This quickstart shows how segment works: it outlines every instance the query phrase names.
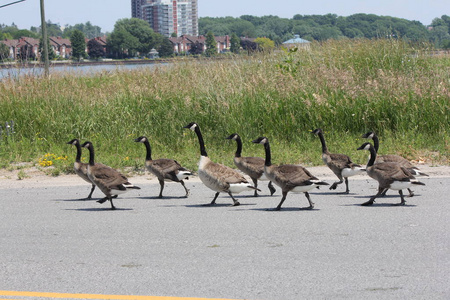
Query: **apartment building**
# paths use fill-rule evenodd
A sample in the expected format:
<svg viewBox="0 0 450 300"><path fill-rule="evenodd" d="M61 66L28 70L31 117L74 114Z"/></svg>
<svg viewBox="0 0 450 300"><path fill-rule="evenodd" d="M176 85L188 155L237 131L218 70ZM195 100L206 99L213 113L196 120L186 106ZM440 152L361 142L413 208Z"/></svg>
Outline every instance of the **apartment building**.
<svg viewBox="0 0 450 300"><path fill-rule="evenodd" d="M198 15L197 0L132 0L132 17L142 19L148 22L154 31L168 37L174 33L178 36L185 35L198 35Z"/></svg>

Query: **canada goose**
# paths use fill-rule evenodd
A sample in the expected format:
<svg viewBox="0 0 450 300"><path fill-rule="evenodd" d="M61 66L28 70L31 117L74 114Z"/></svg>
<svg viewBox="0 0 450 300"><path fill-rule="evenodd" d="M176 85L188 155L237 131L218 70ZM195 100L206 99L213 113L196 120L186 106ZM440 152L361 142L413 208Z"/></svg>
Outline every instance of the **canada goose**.
<svg viewBox="0 0 450 300"><path fill-rule="evenodd" d="M374 146L370 143L365 143L356 150L366 150L370 151L370 157L366 169L369 176L378 181L379 184L378 193L370 198L370 200L362 204L364 206L372 205L375 199L388 189L398 190L402 201L398 205L404 205L405 201L401 190L407 188L413 184L418 185L425 185L424 183L417 181L413 175L404 167L394 162L384 162L375 164L376 156L376 152Z"/></svg>
<svg viewBox="0 0 450 300"><path fill-rule="evenodd" d="M148 138L144 136L142 136L135 139L134 142L139 142L144 144L146 148L146 156L145 165L149 172L155 175L159 179L160 189L159 198L163 198L162 194L164 187L164 181L172 181L181 183L186 192L185 197L188 197L189 191L185 186L183 179L188 179L188 175L189 176L193 175L192 172L186 169L179 164L176 160L170 159L164 159L164 158L153 160L151 156L151 147Z"/></svg>
<svg viewBox="0 0 450 300"><path fill-rule="evenodd" d="M362 135L362 138L371 139L373 140L374 144L373 143L374 148L377 153L377 155L375 163L384 162L395 162L408 169L412 175L420 176L419 175L425 176L429 176L429 175L422 172L408 160L398 155L380 155L378 154L379 146L379 140L377 136L374 132L367 132L366 134Z"/></svg>
<svg viewBox="0 0 450 300"><path fill-rule="evenodd" d="M374 144L374 148L377 153L377 157L376 158L375 163L386 162L393 162L397 163L403 167L405 167L412 175L421 176L430 176L427 174L422 172L416 167L412 164L406 159L398 155L378 155L379 145L379 140L377 136L374 132L367 132L366 134L362 135L362 138L371 139L373 140ZM412 190L408 188L409 196L413 198L414 194ZM384 196L386 192L385 191L382 195Z"/></svg>
<svg viewBox="0 0 450 300"><path fill-rule="evenodd" d="M90 200L93 193L95 189L95 185L89 178L87 174L87 172L88 164L86 163L81 162L81 156L82 152L81 145L78 139L74 139L66 143L76 146L77 152L74 165L74 170L77 175L87 182L92 185L91 191L90 192L87 198L84 199L89 200Z"/></svg>
<svg viewBox="0 0 450 300"><path fill-rule="evenodd" d="M257 188L257 184L258 180L265 181L269 180L264 173L264 164L265 160L260 157L241 157L242 147L242 141L239 135L234 133L225 139L235 140L237 144L237 149L235 153L234 162L237 167L251 178L254 184L255 188ZM273 185L271 181L269 181L268 187L270 191L272 196L276 190ZM254 195L255 197L258 196L257 190L255 190Z"/></svg>
<svg viewBox="0 0 450 300"><path fill-rule="evenodd" d="M250 190L255 190L256 188L250 185L248 181L237 171L231 168L221 164L212 162L207 154L202 135L198 124L193 122L183 127L194 131L197 135L200 147L200 153L201 155L198 170L198 175L201 180L207 187L216 192L215 196L210 205L214 204L220 192L225 192L233 199L233 206L237 206L241 204L234 198L232 194Z"/></svg>
<svg viewBox="0 0 450 300"><path fill-rule="evenodd" d="M320 139L322 146L322 159L324 163L328 166L339 179L339 182L334 182L330 188L330 190L335 190L339 184L340 184L345 180L346 189L345 194L349 193L348 177L356 175L363 173L366 170L361 166L352 162L349 156L342 154L335 154L328 151L322 129L319 128L312 131L312 133L318 135Z"/></svg>
<svg viewBox="0 0 450 300"><path fill-rule="evenodd" d="M314 209L314 204L311 200L308 191L309 191L321 185L328 185L328 183L321 181L310 173L307 169L298 165L288 164L276 166L271 164L271 152L268 138L264 137L259 137L258 139L251 141L254 143L263 144L265 149L265 162L264 171L267 177L282 189L282 197L281 201L275 210L280 210L282 205L286 198L288 192L303 192L310 203L309 209Z"/></svg>
<svg viewBox="0 0 450 300"><path fill-rule="evenodd" d="M124 175L117 171L105 165L101 164L96 164L95 159L94 148L92 142L87 141L81 146L88 149L90 154L89 162L87 170L87 174L89 178L95 185L99 187L106 197L96 202L103 203L107 200L109 200L111 204L111 209L116 209L113 203L112 199L114 195L118 195L126 192L130 189L141 189L138 187L132 185Z"/></svg>

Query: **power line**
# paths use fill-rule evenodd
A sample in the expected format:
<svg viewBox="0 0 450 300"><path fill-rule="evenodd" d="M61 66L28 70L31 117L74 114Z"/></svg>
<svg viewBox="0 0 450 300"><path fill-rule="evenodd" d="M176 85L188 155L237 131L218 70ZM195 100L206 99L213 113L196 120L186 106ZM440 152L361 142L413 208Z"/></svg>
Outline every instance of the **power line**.
<svg viewBox="0 0 450 300"><path fill-rule="evenodd" d="M12 5L18 3L26 1L27 0L21 0L17 1L3 5L0 6L0 8L1 8Z"/></svg>

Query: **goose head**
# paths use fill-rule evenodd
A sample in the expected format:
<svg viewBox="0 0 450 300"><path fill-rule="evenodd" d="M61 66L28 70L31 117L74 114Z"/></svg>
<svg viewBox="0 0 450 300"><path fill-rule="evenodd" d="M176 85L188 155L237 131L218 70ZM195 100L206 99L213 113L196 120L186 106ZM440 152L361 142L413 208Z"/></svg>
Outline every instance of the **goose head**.
<svg viewBox="0 0 450 300"><path fill-rule="evenodd" d="M88 149L89 149L93 147L92 143L89 141L87 141L80 146Z"/></svg>
<svg viewBox="0 0 450 300"><path fill-rule="evenodd" d="M260 144L265 144L269 143L269 141L267 137L260 137L252 141L253 143Z"/></svg>
<svg viewBox="0 0 450 300"><path fill-rule="evenodd" d="M79 145L80 143L78 139L74 139L68 142L67 143L67 144L74 145Z"/></svg>
<svg viewBox="0 0 450 300"><path fill-rule="evenodd" d="M314 130L310 133L317 135L320 133L323 133L323 130L319 128L318 128Z"/></svg>
<svg viewBox="0 0 450 300"><path fill-rule="evenodd" d="M239 137L240 136L236 133L234 133L232 134L225 139L228 139L233 140L237 140Z"/></svg>
<svg viewBox="0 0 450 300"><path fill-rule="evenodd" d="M375 135L375 133L371 131L368 132L362 135L362 138L370 139L374 139L373 138Z"/></svg>
<svg viewBox="0 0 450 300"><path fill-rule="evenodd" d="M134 140L135 142L139 142L143 143L147 141L148 141L147 137L143 136L141 136L139 137Z"/></svg>
<svg viewBox="0 0 450 300"><path fill-rule="evenodd" d="M187 125L182 128L184 128L191 129L189 130L195 131L195 128L198 127L198 124L194 122L192 122Z"/></svg>
<svg viewBox="0 0 450 300"><path fill-rule="evenodd" d="M371 150L369 149L373 148L372 144L368 142L367 142L363 144L358 148L356 149L358 150Z"/></svg>

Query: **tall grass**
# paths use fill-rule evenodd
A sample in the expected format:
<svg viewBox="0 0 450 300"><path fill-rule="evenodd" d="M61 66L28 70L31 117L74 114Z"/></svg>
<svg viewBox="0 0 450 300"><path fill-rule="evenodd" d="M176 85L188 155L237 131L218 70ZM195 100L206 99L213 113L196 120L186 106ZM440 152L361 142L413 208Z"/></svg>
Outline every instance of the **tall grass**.
<svg viewBox="0 0 450 300"><path fill-rule="evenodd" d="M172 157L194 169L198 158L198 148L195 135L181 127L192 121L198 122L205 136L208 151L215 160L231 165L235 145L223 138L235 131L244 138L244 155L262 155L262 149L250 143L251 139L264 135L271 139L277 162L298 162L306 164L320 164L320 143L308 130L321 126L325 131L330 150L347 153L363 164L366 158L355 150L363 141L359 137L368 130L375 130L381 138L382 153L398 153L412 159L423 156L437 162L448 162L449 148L450 58L428 56L425 46L415 47L397 40L352 41L347 40L313 44L309 51L279 52L252 57L244 56L224 60L177 62L170 66L149 70L121 71L90 76L60 75L49 78L24 77L0 82L0 122L15 120L15 136L0 139L0 167L5 167L12 162L32 161L37 163L44 154L68 155L69 159L59 167L65 171L70 170L74 150L64 143L75 137L93 142L98 154L98 160L116 167L139 167L143 166L144 148L132 140L141 135L148 135L156 157Z"/></svg>

